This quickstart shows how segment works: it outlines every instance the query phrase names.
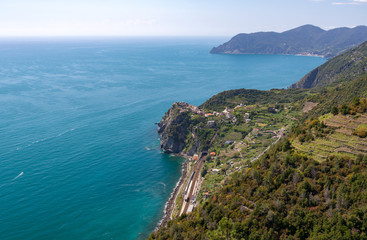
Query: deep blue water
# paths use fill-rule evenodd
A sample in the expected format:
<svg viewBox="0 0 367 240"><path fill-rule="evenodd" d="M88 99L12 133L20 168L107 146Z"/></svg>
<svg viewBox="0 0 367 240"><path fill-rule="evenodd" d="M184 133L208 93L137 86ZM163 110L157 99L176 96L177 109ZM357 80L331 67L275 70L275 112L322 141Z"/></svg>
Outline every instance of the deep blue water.
<svg viewBox="0 0 367 240"><path fill-rule="evenodd" d="M220 91L237 88L269 89L286 87L296 81L313 68L323 63L324 59L313 57L263 55L212 55L208 53L211 48L228 39L221 38L141 38L45 39L0 39L0 240L21 239L54 240L85 239L112 239L127 240L147 237L162 216L165 202L180 176L180 166L182 159L161 154L155 124L174 101L186 101L193 104L199 104Z"/></svg>

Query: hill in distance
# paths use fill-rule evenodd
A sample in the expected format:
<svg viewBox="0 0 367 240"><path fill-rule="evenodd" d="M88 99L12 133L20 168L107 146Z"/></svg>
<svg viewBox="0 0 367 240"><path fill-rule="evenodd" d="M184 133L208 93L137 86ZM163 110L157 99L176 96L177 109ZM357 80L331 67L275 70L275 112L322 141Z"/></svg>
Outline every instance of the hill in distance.
<svg viewBox="0 0 367 240"><path fill-rule="evenodd" d="M273 32L260 32L247 34L243 33L237 35L227 42L219 46L212 49L210 53L223 54L281 54L304 55L309 55L322 56L327 58L331 58L345 51L346 50L356 46L367 40L367 26L359 26L352 28L347 28L347 27L332 29L327 31L312 25L305 25L281 33Z"/></svg>
<svg viewBox="0 0 367 240"><path fill-rule="evenodd" d="M347 81L357 76L367 73L367 41L356 47L349 50L342 54L335 57L329 61L318 67L313 70L296 83L290 86L290 88L308 88L323 87L333 82Z"/></svg>

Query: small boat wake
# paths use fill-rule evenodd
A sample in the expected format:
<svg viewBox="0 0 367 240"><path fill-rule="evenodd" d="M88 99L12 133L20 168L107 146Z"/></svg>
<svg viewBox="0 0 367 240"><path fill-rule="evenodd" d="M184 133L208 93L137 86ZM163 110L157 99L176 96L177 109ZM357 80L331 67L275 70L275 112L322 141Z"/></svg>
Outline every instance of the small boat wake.
<svg viewBox="0 0 367 240"><path fill-rule="evenodd" d="M14 178L13 178L12 182L13 181L17 179L23 175L25 173L23 172L22 172L19 174Z"/></svg>
<svg viewBox="0 0 367 240"><path fill-rule="evenodd" d="M166 184L162 182L159 182L158 184L163 186L164 189L166 189Z"/></svg>
<svg viewBox="0 0 367 240"><path fill-rule="evenodd" d="M0 189L1 188L5 186L9 186L7 185L13 184L11 183L20 177L25 173L23 172L22 172L19 174L11 180L9 180L6 182L0 185Z"/></svg>
<svg viewBox="0 0 367 240"><path fill-rule="evenodd" d="M36 144L50 140L56 138L60 137L66 134L75 130L77 128L71 128L73 129L66 130L57 134L57 135L52 136L39 139L31 142L24 146L19 146L14 149L7 152L6 154L8 154L15 151L19 151L30 147Z"/></svg>

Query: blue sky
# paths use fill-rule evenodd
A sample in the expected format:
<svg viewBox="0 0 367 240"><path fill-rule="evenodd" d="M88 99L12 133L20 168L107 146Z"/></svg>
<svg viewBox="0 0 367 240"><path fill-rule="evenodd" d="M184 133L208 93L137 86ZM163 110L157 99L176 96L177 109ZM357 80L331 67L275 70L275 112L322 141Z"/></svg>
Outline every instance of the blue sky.
<svg viewBox="0 0 367 240"><path fill-rule="evenodd" d="M242 32L271 31L282 31L305 24L312 24L327 29L344 26L351 27L359 25L367 25L367 0L216 0L0 0L0 36L104 36L108 35L127 36L230 36Z"/></svg>

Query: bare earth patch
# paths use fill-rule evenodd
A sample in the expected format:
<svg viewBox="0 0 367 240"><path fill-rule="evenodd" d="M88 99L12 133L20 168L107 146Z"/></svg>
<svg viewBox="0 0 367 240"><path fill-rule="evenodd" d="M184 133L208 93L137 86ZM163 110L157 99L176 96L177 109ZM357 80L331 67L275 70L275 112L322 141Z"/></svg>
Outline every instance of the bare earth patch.
<svg viewBox="0 0 367 240"><path fill-rule="evenodd" d="M310 102L305 102L304 107L303 105L303 110L301 110L305 113L309 112L310 111L315 107L319 104L318 103Z"/></svg>

